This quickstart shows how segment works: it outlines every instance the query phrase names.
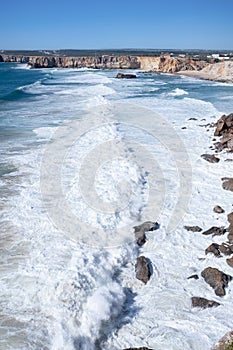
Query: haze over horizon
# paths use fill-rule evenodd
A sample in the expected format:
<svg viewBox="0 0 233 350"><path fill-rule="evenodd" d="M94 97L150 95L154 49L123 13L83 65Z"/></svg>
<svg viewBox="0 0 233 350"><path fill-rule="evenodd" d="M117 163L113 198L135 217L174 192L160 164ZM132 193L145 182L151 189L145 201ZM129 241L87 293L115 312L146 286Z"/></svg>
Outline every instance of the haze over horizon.
<svg viewBox="0 0 233 350"><path fill-rule="evenodd" d="M210 49L229 50L233 49L233 25L232 20L233 2L229 0L218 2L196 0L193 5L182 0L178 3L170 0L165 2L145 0L143 3L136 0L127 2L119 0L113 5L109 5L109 1L103 0L101 2L83 3L72 0L67 3L60 0L50 2L43 0L37 3L26 0L22 3L16 0L1 3L0 28L2 35L0 43L0 50L33 50L84 49L168 49Z"/></svg>

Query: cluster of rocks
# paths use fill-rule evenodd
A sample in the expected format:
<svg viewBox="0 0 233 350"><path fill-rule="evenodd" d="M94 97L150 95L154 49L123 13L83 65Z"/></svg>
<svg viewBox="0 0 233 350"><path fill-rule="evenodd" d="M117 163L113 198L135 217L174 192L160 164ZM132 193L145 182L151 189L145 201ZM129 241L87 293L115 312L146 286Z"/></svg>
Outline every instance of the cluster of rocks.
<svg viewBox="0 0 233 350"><path fill-rule="evenodd" d="M229 257L225 260L229 266L233 268L233 212L227 215L227 218L229 223L229 227L221 227L213 226L204 231L200 226L183 226L186 230L194 232L200 232L204 235L220 236L228 233L227 238L227 242L223 242L219 244L212 242L205 250L205 254L212 254L218 258L225 256ZM229 114L228 116L224 115L217 121L214 135L216 138L221 137L215 144L215 148L216 152L220 152L225 149L228 152L233 152L233 114ZM216 268L210 266L201 271L201 276L210 287L213 288L215 295L222 298L226 293L226 289L229 283L232 279L232 276ZM209 300L205 298L195 296L191 298L192 307L197 307L204 308L217 307L221 304L214 300ZM213 350L227 350L231 344L233 349L233 332L229 332L216 344ZM222 178L222 186L224 190L233 191L233 178ZM205 160L211 163L218 163L221 159L215 155L203 154L201 157ZM221 206L217 205L212 210L217 214L222 214L226 212ZM199 275L193 275L187 278L199 279Z"/></svg>
<svg viewBox="0 0 233 350"><path fill-rule="evenodd" d="M228 115L224 115L217 121L216 128L214 135L220 137L219 141L215 143L216 149L219 150L228 149L228 151L233 151L233 113L232 113Z"/></svg>
<svg viewBox="0 0 233 350"><path fill-rule="evenodd" d="M139 256L137 259L135 266L135 270L136 276L137 279L142 281L145 285L149 280L150 278L152 273L149 259L144 256ZM138 226L134 226L135 236L136 242L139 247L140 247L146 243L146 232L157 230L159 228L159 224L156 222L147 221L142 224Z"/></svg>

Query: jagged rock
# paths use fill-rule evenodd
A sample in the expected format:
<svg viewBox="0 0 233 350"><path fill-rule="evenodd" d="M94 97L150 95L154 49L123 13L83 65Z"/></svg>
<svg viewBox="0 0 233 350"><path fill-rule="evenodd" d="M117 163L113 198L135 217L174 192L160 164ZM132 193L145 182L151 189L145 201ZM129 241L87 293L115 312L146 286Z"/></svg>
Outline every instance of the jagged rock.
<svg viewBox="0 0 233 350"><path fill-rule="evenodd" d="M204 278L205 282L209 284L214 290L216 295L219 296L224 296L225 294L225 289L228 285L228 282L231 281L232 277L220 271L216 268L208 267L201 272L201 276Z"/></svg>
<svg viewBox="0 0 233 350"><path fill-rule="evenodd" d="M222 185L223 189L231 191L233 191L233 178L228 178L224 177L223 179L222 177L223 182Z"/></svg>
<svg viewBox="0 0 233 350"><path fill-rule="evenodd" d="M197 121L199 119L192 117L187 120L191 121Z"/></svg>
<svg viewBox="0 0 233 350"><path fill-rule="evenodd" d="M231 267L233 267L233 257L226 259L227 264Z"/></svg>
<svg viewBox="0 0 233 350"><path fill-rule="evenodd" d="M225 255L231 255L233 252L233 247L232 245L228 245L223 243L220 245L219 244L219 248L220 252L224 254Z"/></svg>
<svg viewBox="0 0 233 350"><path fill-rule="evenodd" d="M233 224L233 212L232 212L228 214L227 217L229 223L232 224Z"/></svg>
<svg viewBox="0 0 233 350"><path fill-rule="evenodd" d="M223 235L226 231L227 230L223 227L216 227L214 226L209 229L201 233L204 235L208 235L213 234L214 236L217 235Z"/></svg>
<svg viewBox="0 0 233 350"><path fill-rule="evenodd" d="M200 307L204 309L207 308L220 306L220 303L216 302L217 301L210 300L200 297L192 297L191 299L192 303L192 307Z"/></svg>
<svg viewBox="0 0 233 350"><path fill-rule="evenodd" d="M118 73L116 77L116 78L121 79L121 78L130 79L134 79L138 77L134 74L128 74Z"/></svg>
<svg viewBox="0 0 233 350"><path fill-rule="evenodd" d="M201 232L202 230L203 229L198 226L184 226L184 228L188 231L197 232Z"/></svg>
<svg viewBox="0 0 233 350"><path fill-rule="evenodd" d="M145 256L141 256L137 258L137 261L135 265L136 278L140 280L144 283L146 284L149 280L151 275L151 273L150 269L149 264Z"/></svg>
<svg viewBox="0 0 233 350"><path fill-rule="evenodd" d="M217 121L216 125L216 129L214 135L215 136L220 136L227 133L225 132L229 132L229 128L231 130L233 127L233 113L232 113L228 115L224 115Z"/></svg>
<svg viewBox="0 0 233 350"><path fill-rule="evenodd" d="M143 235L138 238L137 239L136 241L139 246L141 246L145 244L146 242L146 236L144 232Z"/></svg>
<svg viewBox="0 0 233 350"><path fill-rule="evenodd" d="M137 226L134 226L135 237L138 245L141 246L146 243L146 237L145 233L149 231L153 231L158 229L159 228L159 224L156 222L147 221L142 224Z"/></svg>
<svg viewBox="0 0 233 350"><path fill-rule="evenodd" d="M213 208L213 211L216 213L224 213L225 212L223 208L221 206L217 205Z"/></svg>
<svg viewBox="0 0 233 350"><path fill-rule="evenodd" d="M219 257L220 255L219 245L215 243L212 243L205 251L206 256L208 253L213 253L214 255Z"/></svg>
<svg viewBox="0 0 233 350"><path fill-rule="evenodd" d="M215 144L216 148L220 150L227 148L231 151L233 150L233 113L226 116L227 115L224 115L217 121L215 133L214 135L217 136L221 136L221 138L219 142Z"/></svg>
<svg viewBox="0 0 233 350"><path fill-rule="evenodd" d="M206 154L202 154L201 157L205 160L211 163L216 163L220 161L220 159L214 155Z"/></svg>
<svg viewBox="0 0 233 350"><path fill-rule="evenodd" d="M196 274L190 276L186 279L195 279L195 280L199 279L199 276Z"/></svg>
<svg viewBox="0 0 233 350"><path fill-rule="evenodd" d="M215 345L211 350L230 350L233 349L228 347L233 346L233 331L230 331L221 338Z"/></svg>
<svg viewBox="0 0 233 350"><path fill-rule="evenodd" d="M233 243L233 233L231 232L230 231L227 237L229 242L229 243Z"/></svg>

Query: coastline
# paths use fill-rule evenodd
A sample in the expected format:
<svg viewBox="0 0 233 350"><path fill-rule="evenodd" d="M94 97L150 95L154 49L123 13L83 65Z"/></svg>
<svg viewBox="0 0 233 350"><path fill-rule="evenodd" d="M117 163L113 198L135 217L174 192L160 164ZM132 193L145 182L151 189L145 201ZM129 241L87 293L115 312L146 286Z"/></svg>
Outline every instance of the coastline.
<svg viewBox="0 0 233 350"><path fill-rule="evenodd" d="M120 69L125 70L137 69L150 72L159 73L169 73L218 82L231 83L233 82L233 61L223 61L215 63L209 63L206 61L200 59L196 60L186 58L174 57L163 55L157 57L151 56L115 56L111 55L93 56L79 56L75 57L63 56L34 56L8 55L2 54L0 57L0 62L25 63L31 68L35 69L46 68L86 68L106 70Z"/></svg>
<svg viewBox="0 0 233 350"><path fill-rule="evenodd" d="M225 62L220 62L206 66L206 67L199 71L189 71L191 70L177 72L177 74L185 76L207 80L219 82L229 83L233 83L233 61L223 61Z"/></svg>

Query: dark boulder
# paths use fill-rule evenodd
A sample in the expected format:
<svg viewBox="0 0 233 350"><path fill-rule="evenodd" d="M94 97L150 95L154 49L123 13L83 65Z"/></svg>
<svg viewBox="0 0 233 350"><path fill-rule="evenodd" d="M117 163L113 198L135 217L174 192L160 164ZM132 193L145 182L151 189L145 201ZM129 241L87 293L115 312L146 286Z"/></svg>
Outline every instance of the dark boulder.
<svg viewBox="0 0 233 350"><path fill-rule="evenodd" d="M224 296L226 292L225 293L225 289L228 285L229 281L233 280L231 276L224 273L216 268L208 267L201 272L201 276L204 278L205 282L209 284L214 290L216 295L219 296Z"/></svg>
<svg viewBox="0 0 233 350"><path fill-rule="evenodd" d="M202 154L201 157L205 160L211 163L216 163L220 161L220 159L214 155L206 154Z"/></svg>
<svg viewBox="0 0 233 350"><path fill-rule="evenodd" d="M195 279L195 280L199 279L199 276L196 274L190 276L186 279Z"/></svg>
<svg viewBox="0 0 233 350"><path fill-rule="evenodd" d="M233 268L233 257L226 259L227 264L231 267Z"/></svg>
<svg viewBox="0 0 233 350"><path fill-rule="evenodd" d="M231 350L233 347L233 331L230 331L221 338L215 345L212 349L213 350Z"/></svg>
<svg viewBox="0 0 233 350"><path fill-rule="evenodd" d="M224 213L225 212L223 208L221 206L217 205L213 208L213 211L216 213Z"/></svg>
<svg viewBox="0 0 233 350"><path fill-rule="evenodd" d="M213 236L217 235L221 235L225 234L226 230L224 227L216 227L214 226L209 229L201 233L204 235L210 235L212 234Z"/></svg>
<svg viewBox="0 0 233 350"><path fill-rule="evenodd" d="M233 191L233 178L229 178L223 177L225 178L222 178L223 183L222 184L223 189L231 191Z"/></svg>
<svg viewBox="0 0 233 350"><path fill-rule="evenodd" d="M199 307L204 309L207 308L220 306L220 303L216 302L217 301L210 300L200 297L192 297L191 299L192 303L192 307Z"/></svg>
<svg viewBox="0 0 233 350"><path fill-rule="evenodd" d="M206 256L208 253L212 253L216 256L219 257L220 255L219 245L215 243L212 243L205 251Z"/></svg>
<svg viewBox="0 0 233 350"><path fill-rule="evenodd" d="M118 79L123 79L121 78L130 79L134 79L138 77L134 74L128 74L118 73L116 77Z"/></svg>
<svg viewBox="0 0 233 350"><path fill-rule="evenodd" d="M141 246L146 243L146 237L145 233L151 231L157 230L159 228L159 224L156 222L147 221L142 224L137 226L132 227L134 228L135 238L138 245Z"/></svg>
<svg viewBox="0 0 233 350"><path fill-rule="evenodd" d="M225 244L227 243L221 243L223 244L219 245L219 249L222 254L227 255L231 255L233 252L233 246L231 245Z"/></svg>
<svg viewBox="0 0 233 350"><path fill-rule="evenodd" d="M135 265L136 278L140 280L141 281L146 284L149 280L151 276L150 266L149 265L148 261L145 256L141 256L137 258L137 261Z"/></svg>
<svg viewBox="0 0 233 350"><path fill-rule="evenodd" d="M203 229L198 226L184 226L184 228L188 231L197 232L201 232L202 230Z"/></svg>

